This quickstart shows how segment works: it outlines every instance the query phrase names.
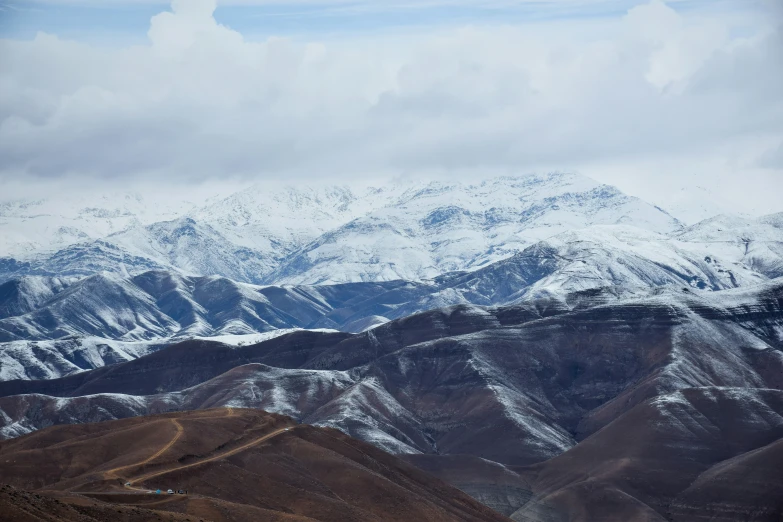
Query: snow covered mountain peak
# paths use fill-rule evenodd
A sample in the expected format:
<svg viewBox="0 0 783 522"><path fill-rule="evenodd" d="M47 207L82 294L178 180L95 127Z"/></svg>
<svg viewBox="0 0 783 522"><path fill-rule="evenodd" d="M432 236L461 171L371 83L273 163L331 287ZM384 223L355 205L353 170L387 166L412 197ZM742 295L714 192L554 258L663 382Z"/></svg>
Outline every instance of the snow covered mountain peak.
<svg viewBox="0 0 783 522"><path fill-rule="evenodd" d="M274 189L257 184L193 211L189 215L197 220L211 225L237 244L262 251L268 255L279 256L300 248L328 230L341 225L373 209L387 204L392 198L393 191L381 188L356 191L346 186L321 186L301 187L285 186Z"/></svg>
<svg viewBox="0 0 783 522"><path fill-rule="evenodd" d="M320 188L284 186L278 190L272 191L260 184L256 184L197 210L191 213L194 217L202 219L220 216L232 220L231 224L237 225L258 223L261 219L273 217L277 214L292 214L296 212L304 212L307 214L293 217L305 218L312 214L330 216L346 211L357 198L349 187L333 186Z"/></svg>
<svg viewBox="0 0 783 522"><path fill-rule="evenodd" d="M3 240L0 244L0 276L3 280L27 274L56 275L87 275L103 269L131 275L150 270L167 270L189 275L217 275L253 284L323 284L358 281L427 280L448 272L478 269L521 252L531 245L570 232L577 234L566 242L577 242L580 231L590 227L622 226L607 241L628 244L679 242L704 243L702 256L735 262L746 255L747 238L755 241L745 262L763 265L747 267L768 277L778 271L781 216L756 219L719 216L687 228L669 212L580 174L556 172L491 178L472 183L459 180L421 181L405 180L379 185L328 186L315 184L306 187L253 185L226 196L214 196L203 206L163 205L159 208L139 195L130 194L91 201L81 200L68 212L51 212L65 203L45 201L5 204L0 210L0 230ZM29 231L36 227L46 229L37 242ZM726 248L711 248L717 240Z"/></svg>
<svg viewBox="0 0 783 522"><path fill-rule="evenodd" d="M426 279L448 271L475 269L509 256L533 243L566 231L598 224L626 224L661 233L668 233L682 229L680 223L667 213L640 200L626 195L617 189L576 174L551 174L495 178L476 185L458 183L434 182L406 190L396 202L362 216L320 237L292 256L269 277L270 281L305 284L401 279Z"/></svg>
<svg viewBox="0 0 783 522"><path fill-rule="evenodd" d="M571 173L557 173L531 174L516 176L502 176L486 179L478 183L465 183L454 181L433 181L409 188L400 197L396 204L403 205L413 201L422 200L436 200L440 198L451 198L448 202L455 204L461 202L470 201L476 198L483 200L490 196L498 198L502 201L518 199L523 200L543 199L569 192L585 192L603 186L619 191L613 187L605 186L585 176Z"/></svg>

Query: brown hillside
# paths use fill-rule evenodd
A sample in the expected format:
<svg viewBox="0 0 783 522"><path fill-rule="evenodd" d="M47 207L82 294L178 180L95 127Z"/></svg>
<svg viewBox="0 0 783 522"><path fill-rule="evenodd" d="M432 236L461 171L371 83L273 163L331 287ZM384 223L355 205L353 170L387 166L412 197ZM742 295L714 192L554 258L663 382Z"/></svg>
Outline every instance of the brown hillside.
<svg viewBox="0 0 783 522"><path fill-rule="evenodd" d="M14 485L16 495L2 493L3 513L53 513L47 520L155 520L159 513L184 515L178 519L226 521L289 520L347 521L500 521L508 519L473 500L469 496L391 455L335 430L295 424L290 418L249 409L223 408L81 425L55 426L29 435L0 443L0 482ZM187 490L188 495L165 495L168 488ZM100 518L117 508L117 518ZM45 520L32 514L24 518L18 520ZM147 492L160 487L162 495ZM85 504L95 513L87 514Z"/></svg>

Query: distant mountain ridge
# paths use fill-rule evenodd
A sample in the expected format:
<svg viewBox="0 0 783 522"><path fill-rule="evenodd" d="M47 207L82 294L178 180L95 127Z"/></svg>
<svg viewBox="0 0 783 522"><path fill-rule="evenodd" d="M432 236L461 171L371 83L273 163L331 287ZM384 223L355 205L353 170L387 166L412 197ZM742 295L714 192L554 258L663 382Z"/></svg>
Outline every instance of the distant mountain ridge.
<svg viewBox="0 0 783 522"><path fill-rule="evenodd" d="M219 275L239 281L260 284L317 284L360 281L421 280L451 271L477 268L509 256L542 239L566 231L593 225L625 224L665 234L682 228L678 221L661 209L624 194L615 188L575 174L554 174L495 178L478 184L442 183L400 183L387 187L361 190L339 187L284 189L270 192L257 185L203 206L189 209L149 210L141 199L112 208L111 201L99 201L104 206L71 211L67 218L39 211L47 202L7 204L0 209L0 230L9 232L0 246L0 281L22 275L87 275L103 270L132 275L152 269L174 270L185 275ZM15 240L21 230L31 230L36 241ZM149 221L155 215L176 216L164 221Z"/></svg>
<svg viewBox="0 0 783 522"><path fill-rule="evenodd" d="M18 201L0 204L0 282L26 275L84 277L104 270L130 277L150 270L166 270L188 276L216 275L251 284L326 284L367 281L428 280L449 272L475 270L510 257L539 242L602 226L632 227L640 238L661 233L670 243L665 250L701 245L706 257L716 256L726 263L739 263L759 272L783 274L783 221L779 214L756 218L718 215L686 227L677 217L615 188L576 174L552 174L494 178L475 184L434 182L402 182L379 188L324 187L268 189L259 185L201 204L153 204L138 194L60 202L67 210L49 209L49 200Z"/></svg>
<svg viewBox="0 0 783 522"><path fill-rule="evenodd" d="M449 271L475 269L505 258L539 241L566 231L597 225L631 225L647 231L667 233L681 229L680 223L662 210L623 193L614 187L600 184L586 177L569 174L551 174L518 178L501 177L473 185L453 183L431 183L422 188L408 190L393 204L374 211L323 235L288 259L269 277L269 281L303 284L430 278Z"/></svg>

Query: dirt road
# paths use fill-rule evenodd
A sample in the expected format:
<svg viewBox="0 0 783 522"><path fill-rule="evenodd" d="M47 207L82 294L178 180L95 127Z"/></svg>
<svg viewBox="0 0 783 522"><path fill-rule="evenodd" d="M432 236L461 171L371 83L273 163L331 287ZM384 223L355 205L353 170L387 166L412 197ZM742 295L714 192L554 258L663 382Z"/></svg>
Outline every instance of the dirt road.
<svg viewBox="0 0 783 522"><path fill-rule="evenodd" d="M290 428L282 428L248 443L220 454L192 463L175 467L168 469L155 472L136 477L130 480L131 485L156 477L173 472L202 465L211 462L232 456L254 446L266 441L287 431Z"/></svg>
<svg viewBox="0 0 783 522"><path fill-rule="evenodd" d="M175 425L176 433L172 439L157 452L146 459L142 461L135 463L111 469L104 474L105 479L121 478L120 471L127 469L142 466L154 460L167 451L177 442L184 432L184 429L177 419L171 419L171 422Z"/></svg>
<svg viewBox="0 0 783 522"><path fill-rule="evenodd" d="M124 487L129 490L147 493L148 490L135 485L153 478L180 470L190 468L232 456L283 433L290 428L282 428L238 447L199 461L149 473L135 477L122 474L124 470L141 467L155 460L172 448L185 432L181 423L176 419L170 419L175 426L176 432L172 439L152 455L141 461L111 469L104 473L105 479L122 479L125 483ZM231 417L234 413L233 409L228 407L226 417Z"/></svg>

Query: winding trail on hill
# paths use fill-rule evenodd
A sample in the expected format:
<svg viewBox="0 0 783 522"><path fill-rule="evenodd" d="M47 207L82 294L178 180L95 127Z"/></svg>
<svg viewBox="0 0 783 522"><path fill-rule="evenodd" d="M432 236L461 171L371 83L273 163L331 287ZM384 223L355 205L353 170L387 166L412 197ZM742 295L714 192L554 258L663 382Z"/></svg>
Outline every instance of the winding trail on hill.
<svg viewBox="0 0 783 522"><path fill-rule="evenodd" d="M124 487L129 490L143 492L148 492L147 489L137 486L137 484L156 477L184 469L190 468L232 456L288 431L290 427L282 428L237 447L214 456L199 461L145 474L135 477L127 478L120 475L123 470L141 467L153 461L171 449L184 433L184 428L178 419L168 419L174 424L176 432L173 438L152 455L141 461L111 469L104 473L104 477L109 480L119 478L125 481ZM234 415L234 409L228 406L226 415L219 417L209 417L212 418L226 418Z"/></svg>
<svg viewBox="0 0 783 522"><path fill-rule="evenodd" d="M140 467L151 462L169 450L181 437L184 433L184 428L178 419L173 418L169 420L174 424L176 431L174 437L159 450L149 457L141 461L134 463L114 468L105 472L103 477L106 479L123 478L119 473L123 470ZM228 413L224 417L230 417L234 415L233 408L229 407L227 409Z"/></svg>
<svg viewBox="0 0 783 522"><path fill-rule="evenodd" d="M183 426L175 419L170 419L175 426L176 430L175 436L157 452L144 460L112 469L104 473L105 479L122 478L119 474L122 470L142 466L154 460L167 451L179 440L184 432Z"/></svg>
<svg viewBox="0 0 783 522"><path fill-rule="evenodd" d="M136 483L151 479L159 476L177 471L202 465L211 462L229 457L239 453L249 448L257 445L283 433L289 430L289 426L277 430L243 445L215 456L204 459L197 462L151 473L134 478L130 480L131 486Z"/></svg>

